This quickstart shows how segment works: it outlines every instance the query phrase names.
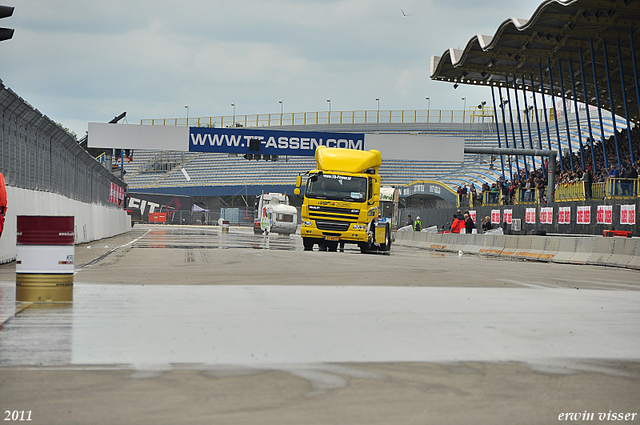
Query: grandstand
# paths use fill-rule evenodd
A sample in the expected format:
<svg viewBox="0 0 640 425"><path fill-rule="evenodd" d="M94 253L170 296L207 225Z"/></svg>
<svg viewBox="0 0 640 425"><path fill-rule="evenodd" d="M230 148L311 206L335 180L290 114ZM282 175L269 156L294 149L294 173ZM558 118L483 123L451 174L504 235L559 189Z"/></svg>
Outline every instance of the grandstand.
<svg viewBox="0 0 640 425"><path fill-rule="evenodd" d="M231 156L221 153L198 153L140 150L135 152L131 162L125 162L125 179L131 192L177 194L195 196L230 196L238 194L255 195L263 191L286 190L292 191L296 176L314 168L314 159L309 157L282 157L275 161L250 161L240 156ZM466 154L464 163L430 161L426 159L417 159L412 161L384 159L380 172L383 184L401 186L422 180L439 180L454 190L459 185L474 185L479 189L483 183L494 183L501 175L509 176L526 167L541 167L540 159L517 157L512 160L503 158L504 168L500 162L500 157ZM499 147L498 134L502 141L501 145L506 146L502 121L495 122L494 116L487 116L484 123L475 118L469 122L381 123L347 123L341 122L303 125L273 126L278 129L289 130L328 131L389 134L398 133L428 134L436 136L464 137L466 147ZM552 145L557 145L557 132L564 147L569 139L574 151L579 150L578 133L586 140L589 135L584 109L578 115L572 114L569 118L569 132L564 120L554 120L558 127L558 132L554 131L555 123L549 133ZM548 143L546 131L540 130L524 140L524 145L545 148ZM601 129L599 121L591 119L592 133L612 136L613 126L610 119L605 119ZM437 112L432 115L461 116L461 110L454 114ZM510 128L507 133L509 146L513 143ZM624 120L618 119L618 128L624 128ZM213 123L223 121L222 117L212 119ZM186 170L190 180L183 175L182 168ZM540 110L539 116L551 113ZM475 110L465 111L471 117ZM274 118L270 122L279 123L280 119ZM577 125L578 120L581 125L579 131Z"/></svg>
<svg viewBox="0 0 640 425"><path fill-rule="evenodd" d="M159 192L202 196L231 195L241 191L249 195L286 187L292 188L297 175L314 168L315 161L309 157L282 157L275 161L249 161L243 158L216 153L182 154L153 151L135 151L134 160L125 164L126 173L125 178L131 191ZM358 124L337 122L330 124L312 125L274 126L274 128L285 130L329 131L336 132L381 133L402 133L427 134L443 137L464 137L467 145L480 146L491 146L495 144L495 132L489 123L482 124L452 123L387 123L383 125ZM405 160L384 160L380 171L384 184L399 186L418 180L438 178L459 168L462 164L455 162L444 162L430 161L426 158L422 160L409 161ZM467 155L464 161L471 164L478 160L476 155ZM185 178L182 168L186 170L191 180Z"/></svg>

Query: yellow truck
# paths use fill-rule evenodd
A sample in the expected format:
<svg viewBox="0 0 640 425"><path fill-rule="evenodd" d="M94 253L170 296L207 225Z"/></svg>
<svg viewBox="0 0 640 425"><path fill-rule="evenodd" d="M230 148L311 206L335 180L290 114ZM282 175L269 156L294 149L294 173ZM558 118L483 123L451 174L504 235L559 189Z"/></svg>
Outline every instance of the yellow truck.
<svg viewBox="0 0 640 425"><path fill-rule="evenodd" d="M378 252L389 253L391 246L391 224L380 220L380 176L378 170L381 164L381 153L376 150L365 151L321 146L315 151L316 169L308 172L301 214L301 228L300 232L305 250L312 250L316 243L320 250L336 251L339 245L342 250L346 243L357 244L362 252ZM295 191L296 195L301 195L302 176L298 176Z"/></svg>

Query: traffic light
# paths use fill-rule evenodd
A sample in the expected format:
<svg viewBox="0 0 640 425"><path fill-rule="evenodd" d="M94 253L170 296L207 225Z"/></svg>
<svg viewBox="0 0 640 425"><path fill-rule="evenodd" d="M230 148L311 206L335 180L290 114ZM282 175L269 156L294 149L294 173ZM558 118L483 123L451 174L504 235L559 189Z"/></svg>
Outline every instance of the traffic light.
<svg viewBox="0 0 640 425"><path fill-rule="evenodd" d="M253 151L258 152L260 149L260 140L258 139L252 138L251 140L250 138L250 143L249 145L250 151L255 152Z"/></svg>
<svg viewBox="0 0 640 425"><path fill-rule="evenodd" d="M14 7L0 5L0 19L12 16L14 9ZM14 29L0 28L0 41L11 39L14 33Z"/></svg>

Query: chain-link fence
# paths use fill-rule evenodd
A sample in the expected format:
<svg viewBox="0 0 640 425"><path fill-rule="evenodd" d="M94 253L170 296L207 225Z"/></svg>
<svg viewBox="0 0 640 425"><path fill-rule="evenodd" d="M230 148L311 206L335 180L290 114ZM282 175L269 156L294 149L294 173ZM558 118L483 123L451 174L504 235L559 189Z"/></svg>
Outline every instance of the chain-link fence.
<svg viewBox="0 0 640 425"><path fill-rule="evenodd" d="M71 135L8 88L0 81L0 170L4 175L7 186L59 194L78 201L102 205L113 205L112 183L123 189L126 184L113 175L101 165L77 143Z"/></svg>

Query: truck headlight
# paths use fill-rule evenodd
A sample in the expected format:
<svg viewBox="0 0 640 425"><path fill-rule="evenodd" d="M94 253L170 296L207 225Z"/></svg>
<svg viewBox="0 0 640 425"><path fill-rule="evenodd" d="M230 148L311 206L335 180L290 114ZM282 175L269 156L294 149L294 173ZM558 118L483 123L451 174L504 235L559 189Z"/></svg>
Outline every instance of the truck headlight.
<svg viewBox="0 0 640 425"><path fill-rule="evenodd" d="M353 225L353 230L365 230L365 225L359 225L355 224L357 225Z"/></svg>
<svg viewBox="0 0 640 425"><path fill-rule="evenodd" d="M312 226L312 222L310 221L301 221L301 225L304 226Z"/></svg>

